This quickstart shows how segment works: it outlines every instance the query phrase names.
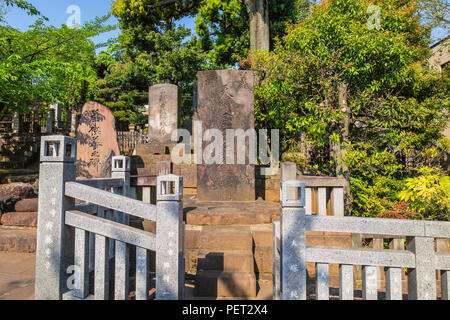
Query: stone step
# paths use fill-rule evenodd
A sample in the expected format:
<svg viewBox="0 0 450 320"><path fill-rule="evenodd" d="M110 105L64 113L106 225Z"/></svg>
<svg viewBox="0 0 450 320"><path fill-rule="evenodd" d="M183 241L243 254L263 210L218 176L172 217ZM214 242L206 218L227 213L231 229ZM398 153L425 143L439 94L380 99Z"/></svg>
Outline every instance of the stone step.
<svg viewBox="0 0 450 320"><path fill-rule="evenodd" d="M0 221L3 226L29 227L37 227L38 216L38 212L10 212L12 213L7 213L2 215Z"/></svg>
<svg viewBox="0 0 450 320"><path fill-rule="evenodd" d="M205 226L237 226L246 225L271 224L273 215L279 213L279 204L264 201L242 202L200 202L193 199L186 199L184 202L184 212L186 216L186 224L190 225Z"/></svg>
<svg viewBox="0 0 450 320"><path fill-rule="evenodd" d="M229 272L254 272L254 260L253 255L251 251L237 251L217 252L213 252L206 250L200 250L198 255L197 266L198 270L209 270Z"/></svg>
<svg viewBox="0 0 450 320"><path fill-rule="evenodd" d="M0 227L0 251L11 252L30 253L34 253L36 250L36 240L37 238L36 233L37 233L35 228L18 228Z"/></svg>
<svg viewBox="0 0 450 320"><path fill-rule="evenodd" d="M212 252L217 251L215 252L237 251L252 251L253 243L251 232L249 227L208 227L203 229L200 235L199 242L199 249L208 250Z"/></svg>
<svg viewBox="0 0 450 320"><path fill-rule="evenodd" d="M257 294L257 283L255 274L250 272L227 272L208 270L201 270L197 272L195 283L194 296L199 297L212 297L223 298L227 297L238 298L254 298Z"/></svg>

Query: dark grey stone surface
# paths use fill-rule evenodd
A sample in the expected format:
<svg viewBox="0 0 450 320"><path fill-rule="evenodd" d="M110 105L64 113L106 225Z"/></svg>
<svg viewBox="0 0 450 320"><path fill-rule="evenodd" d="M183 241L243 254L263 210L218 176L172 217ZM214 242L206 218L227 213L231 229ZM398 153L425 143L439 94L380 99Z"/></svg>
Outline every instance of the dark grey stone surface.
<svg viewBox="0 0 450 320"><path fill-rule="evenodd" d="M202 156L202 164L198 165L197 173L198 183L198 200L203 201L255 201L255 176L254 165L249 163L247 154L245 164L226 164L225 158L226 152L226 129L241 129L246 130L254 128L254 76L252 71L216 70L218 71L203 71L198 73L198 104L194 120L202 121L202 137L207 129L217 129L223 133L223 164L206 164ZM211 142L203 142L203 151ZM246 139L246 150L248 150L248 143ZM201 157L197 156L197 161Z"/></svg>

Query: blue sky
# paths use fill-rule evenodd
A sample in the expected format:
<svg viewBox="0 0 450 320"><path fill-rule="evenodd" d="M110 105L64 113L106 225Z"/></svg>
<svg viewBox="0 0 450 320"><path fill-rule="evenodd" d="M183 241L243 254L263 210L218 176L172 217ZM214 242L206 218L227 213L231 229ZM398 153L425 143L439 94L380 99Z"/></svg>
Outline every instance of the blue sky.
<svg viewBox="0 0 450 320"><path fill-rule="evenodd" d="M111 0L27 0L32 4L45 16L50 19L48 23L55 26L59 26L66 23L71 14L67 12L68 6L75 5L80 8L81 18L81 23L91 20L97 16L102 16L109 12L111 4ZM33 24L35 17L28 16L24 11L12 7L6 15L7 22L12 26L20 30L25 31L29 25ZM105 33L93 39L95 43L101 43L118 35L119 29L108 33ZM184 18L178 23L192 30L194 29L194 18ZM433 40L437 40L443 38L445 35L442 30L435 30L432 36ZM117 22L116 18L111 18L109 22L113 24Z"/></svg>
<svg viewBox="0 0 450 320"><path fill-rule="evenodd" d="M68 18L71 16L71 13L67 13L67 9L74 4L80 8L81 20L81 24L93 19L98 16L103 16L109 12L111 5L111 0L28 0L28 2L32 4L45 16L49 19L48 24L59 26L67 23ZM11 7L6 15L6 21L12 26L22 31L27 30L28 26L34 23L36 17L28 16L23 10ZM115 30L101 35L92 39L97 43L101 43L106 41L109 39L117 36L120 30ZM193 18L184 18L178 23L193 30L194 26ZM118 22L113 16L108 22L113 24Z"/></svg>

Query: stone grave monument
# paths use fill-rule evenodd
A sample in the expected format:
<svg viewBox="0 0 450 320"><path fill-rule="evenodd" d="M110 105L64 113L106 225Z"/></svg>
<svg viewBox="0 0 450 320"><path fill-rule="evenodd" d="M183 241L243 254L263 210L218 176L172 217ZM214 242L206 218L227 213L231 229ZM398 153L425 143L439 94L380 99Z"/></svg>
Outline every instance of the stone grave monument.
<svg viewBox="0 0 450 320"><path fill-rule="evenodd" d="M179 128L180 102L180 92L178 86L170 84L158 84L150 87L149 90L149 124L148 128L150 152L154 153L165 154L170 153L169 148L175 144L171 139L173 132Z"/></svg>
<svg viewBox="0 0 450 320"><path fill-rule="evenodd" d="M117 133L115 127L115 119L110 109L96 102L89 102L84 105L77 130L77 159L76 163L77 173L77 177L94 178L102 178L111 176L111 163L112 157L120 155L117 139Z"/></svg>
<svg viewBox="0 0 450 320"><path fill-rule="evenodd" d="M197 193L199 201L255 201L255 171L254 164L249 163L249 142L246 138L246 147L245 164L237 164L236 149L237 151L236 138L234 148L234 164L226 164L227 145L226 140L226 129L241 129L245 132L249 129L254 129L254 76L252 71L218 70L204 71L198 73L198 100L194 120L202 122L202 132L196 134L195 140L201 139L207 129L217 129L221 131L223 136L223 164L207 164L203 161L197 165ZM203 141L203 148L197 148L203 151L211 142ZM197 159L201 158L201 154L197 154Z"/></svg>

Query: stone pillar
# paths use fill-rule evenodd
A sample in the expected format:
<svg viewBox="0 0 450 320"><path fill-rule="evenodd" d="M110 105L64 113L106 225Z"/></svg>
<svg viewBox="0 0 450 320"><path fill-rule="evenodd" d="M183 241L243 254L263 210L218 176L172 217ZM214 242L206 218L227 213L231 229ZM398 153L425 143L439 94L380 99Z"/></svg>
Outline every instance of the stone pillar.
<svg viewBox="0 0 450 320"><path fill-rule="evenodd" d="M76 137L78 124L78 114L74 113L72 113L71 116L71 134L70 132L71 137Z"/></svg>
<svg viewBox="0 0 450 320"><path fill-rule="evenodd" d="M183 178L175 175L166 175L157 177L157 215L156 248L156 300L180 300L184 299L184 234L182 198L183 194Z"/></svg>
<svg viewBox="0 0 450 320"><path fill-rule="evenodd" d="M49 107L54 110L54 122L56 127L59 128L60 124L61 126L62 114L62 105L60 104L54 104Z"/></svg>
<svg viewBox="0 0 450 320"><path fill-rule="evenodd" d="M281 278L281 287L283 300L306 300L307 296L307 291L306 282L307 278L306 261L306 222L305 201L305 194L306 184L299 181L286 181L281 183ZM287 192L289 187L298 189L298 198L294 200L289 200Z"/></svg>
<svg viewBox="0 0 450 320"><path fill-rule="evenodd" d="M13 114L12 125L12 130L14 134L16 134L20 133L20 116L18 112L16 112Z"/></svg>
<svg viewBox="0 0 450 320"><path fill-rule="evenodd" d="M408 300L436 300L436 270L434 265L435 257L435 244L433 238L421 237L407 237L407 250L408 250L415 254L416 265L415 268L408 269Z"/></svg>
<svg viewBox="0 0 450 320"><path fill-rule="evenodd" d="M148 130L150 142L155 144L168 145L172 144L171 138L174 131L176 131L179 127L180 103L180 92L178 86L170 84L159 84L149 87L149 128Z"/></svg>
<svg viewBox="0 0 450 320"><path fill-rule="evenodd" d="M55 114L55 110L53 109L48 109L47 113L46 126L46 134L51 134L53 133Z"/></svg>
<svg viewBox="0 0 450 320"><path fill-rule="evenodd" d="M296 180L297 178L297 167L295 163L291 162L285 162L281 164L281 180L282 182ZM296 199L295 191L296 190L292 188L289 190L287 190L287 199L290 200Z"/></svg>
<svg viewBox="0 0 450 320"><path fill-rule="evenodd" d="M111 178L118 178L123 179L123 187L119 190L114 192L122 195L129 198L131 193L130 188L130 158L125 156L113 156L112 159L112 169ZM118 222L129 225L130 218L129 215L120 212L118 215Z"/></svg>
<svg viewBox="0 0 450 320"><path fill-rule="evenodd" d="M39 183L39 202L36 261L35 298L39 300L61 300L64 290L73 289L67 281L73 263L74 234L73 229L65 225L65 211L74 209L74 199L65 196L65 183L69 181L75 181L76 140L68 137L60 136L48 136L41 139L41 159Z"/></svg>

